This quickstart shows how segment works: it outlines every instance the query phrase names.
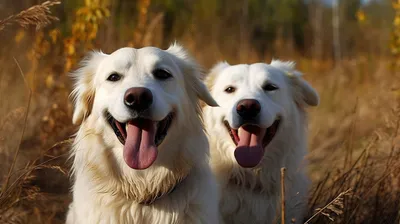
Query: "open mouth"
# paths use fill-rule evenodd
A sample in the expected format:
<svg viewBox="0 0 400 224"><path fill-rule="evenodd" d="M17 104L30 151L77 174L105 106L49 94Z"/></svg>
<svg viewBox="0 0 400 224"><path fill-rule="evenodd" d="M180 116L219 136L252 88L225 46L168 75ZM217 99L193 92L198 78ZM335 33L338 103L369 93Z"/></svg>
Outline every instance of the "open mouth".
<svg viewBox="0 0 400 224"><path fill-rule="evenodd" d="M280 122L280 118L277 118L271 126L266 129L266 133L265 134L262 141L262 145L264 148L271 142L275 135L278 129ZM231 138L235 144L237 146L240 140L239 135L239 129L245 126L256 128L260 128L258 126L250 124L245 124L238 129L234 129L230 127L229 123L225 119L224 123L225 127L226 127Z"/></svg>
<svg viewBox="0 0 400 224"><path fill-rule="evenodd" d="M173 119L173 113L171 113L162 120L160 121L153 121L149 119L141 118L132 119L125 123L121 123L111 116L108 112L106 115L108 122L112 128L116 136L124 146L124 151L123 153L124 159L128 166L134 169L145 169L152 165L155 160L156 160L158 152L157 148L163 141L167 135Z"/></svg>
<svg viewBox="0 0 400 224"><path fill-rule="evenodd" d="M231 128L228 122L224 120L224 124L227 130L230 135L232 140L236 146L235 153L235 157L237 161L242 167L249 168L257 166L262 159L264 154L264 150L266 146L270 143L275 136L278 130L280 123L280 118L278 117L270 127L266 128L261 128L254 124L245 124L238 128L240 129L235 129Z"/></svg>
<svg viewBox="0 0 400 224"><path fill-rule="evenodd" d="M156 128L157 130L155 137L155 142L156 146L159 146L167 135L167 132L172 122L173 116L172 112L169 115L162 120L158 122L155 122L157 126ZM130 122L124 123L119 122L109 114L107 116L107 120L108 122L111 126L114 131L115 134L121 143L124 145L126 140L127 134L127 129L128 125L126 125ZM134 119L140 123L141 120L144 121L148 119L140 118Z"/></svg>

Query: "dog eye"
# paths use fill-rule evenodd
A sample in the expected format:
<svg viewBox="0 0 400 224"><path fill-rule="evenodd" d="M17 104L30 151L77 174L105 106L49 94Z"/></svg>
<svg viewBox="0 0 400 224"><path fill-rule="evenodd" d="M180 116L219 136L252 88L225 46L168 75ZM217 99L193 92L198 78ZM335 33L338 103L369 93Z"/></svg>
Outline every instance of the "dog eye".
<svg viewBox="0 0 400 224"><path fill-rule="evenodd" d="M230 86L228 87L224 90L226 93L232 93L236 91L235 87Z"/></svg>
<svg viewBox="0 0 400 224"><path fill-rule="evenodd" d="M276 85L268 83L269 84L265 84L262 88L266 91L273 91L279 89Z"/></svg>
<svg viewBox="0 0 400 224"><path fill-rule="evenodd" d="M165 80L172 77L172 75L168 72L165 70L161 69L157 69L153 71L153 74L155 78L161 80Z"/></svg>
<svg viewBox="0 0 400 224"><path fill-rule="evenodd" d="M107 79L108 81L115 82L120 80L121 78L121 76L120 75L116 73L112 73Z"/></svg>

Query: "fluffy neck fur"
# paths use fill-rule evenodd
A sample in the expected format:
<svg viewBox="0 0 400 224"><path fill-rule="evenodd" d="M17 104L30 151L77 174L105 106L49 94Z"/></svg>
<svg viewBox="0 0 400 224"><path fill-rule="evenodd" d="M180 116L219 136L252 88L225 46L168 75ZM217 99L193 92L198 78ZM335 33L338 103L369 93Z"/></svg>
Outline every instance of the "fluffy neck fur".
<svg viewBox="0 0 400 224"><path fill-rule="evenodd" d="M104 126L103 119L93 116L89 116L82 125L76 136L72 155L74 156L73 173L76 182L81 181L87 182L87 190L98 195L95 200L102 200L101 195L113 196L115 198L109 202L102 201L103 204L111 203L116 200L129 200L136 203L142 203L154 199L161 194L166 194L173 189L174 186L189 175L191 170L197 167L201 167L205 165L207 161L208 152L203 148L188 144L192 138L199 138L205 142L206 138L202 128L201 120L197 117L186 123L186 126L182 126L174 125L169 132L170 136L165 139L161 147L159 147L159 159L149 168L142 171L138 171L127 167L122 157L122 146L111 148L118 141L111 130L102 129ZM187 138L177 142L169 142L168 139L177 139L174 133L179 133L172 129L179 129L185 131ZM106 146L102 148L92 148L92 146ZM194 161L190 158L201 158L200 160ZM206 142L200 146L207 146ZM181 121L175 121L179 124Z"/></svg>

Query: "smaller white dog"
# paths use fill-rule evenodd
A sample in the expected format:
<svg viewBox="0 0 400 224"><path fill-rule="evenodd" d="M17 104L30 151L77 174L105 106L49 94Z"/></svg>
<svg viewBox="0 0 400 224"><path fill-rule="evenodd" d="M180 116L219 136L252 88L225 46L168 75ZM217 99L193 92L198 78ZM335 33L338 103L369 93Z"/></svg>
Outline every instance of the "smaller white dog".
<svg viewBox="0 0 400 224"><path fill-rule="evenodd" d="M290 62L272 61L271 64L258 63L249 65L243 64L231 66L226 63L220 63L213 68L207 80L212 95L220 107L212 108L207 106L204 110L206 129L209 134L209 141L211 153L212 166L221 186L221 198L220 207L222 219L227 223L272 223L280 217L279 203L280 199L280 169L286 166L286 223L302 223L305 209L307 205L307 196L309 185L308 177L303 169L305 156L307 152L307 137L306 132L307 124L305 107L308 105L315 106L319 103L319 97L315 90L301 77L301 73L294 68L294 63Z"/></svg>
<svg viewBox="0 0 400 224"><path fill-rule="evenodd" d="M97 223L132 224L181 224L196 223L211 224L218 223L218 191L216 181L209 165L209 147L202 123L199 99L212 106L217 105L200 79L200 73L198 67L179 45L174 45L166 50L150 47L138 49L130 48L122 48L109 55L95 52L83 62L83 66L74 75L76 79L74 92L75 106L73 121L81 124L73 145L73 173L74 177L73 198L67 218L67 224L91 224Z"/></svg>

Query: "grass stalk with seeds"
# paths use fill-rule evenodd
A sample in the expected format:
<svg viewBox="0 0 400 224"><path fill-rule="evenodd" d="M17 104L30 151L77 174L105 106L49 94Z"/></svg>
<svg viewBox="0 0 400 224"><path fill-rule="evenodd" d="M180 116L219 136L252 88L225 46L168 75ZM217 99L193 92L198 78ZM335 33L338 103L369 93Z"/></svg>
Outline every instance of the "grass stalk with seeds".
<svg viewBox="0 0 400 224"><path fill-rule="evenodd" d="M14 15L12 15L4 19L0 20L0 31L2 30L7 26L12 24L16 24L25 28L29 26L36 26L37 30L42 28L48 25L54 21L58 21L58 18L56 16L52 16L51 13L50 7L62 3L59 1L46 1L41 4L33 6Z"/></svg>

